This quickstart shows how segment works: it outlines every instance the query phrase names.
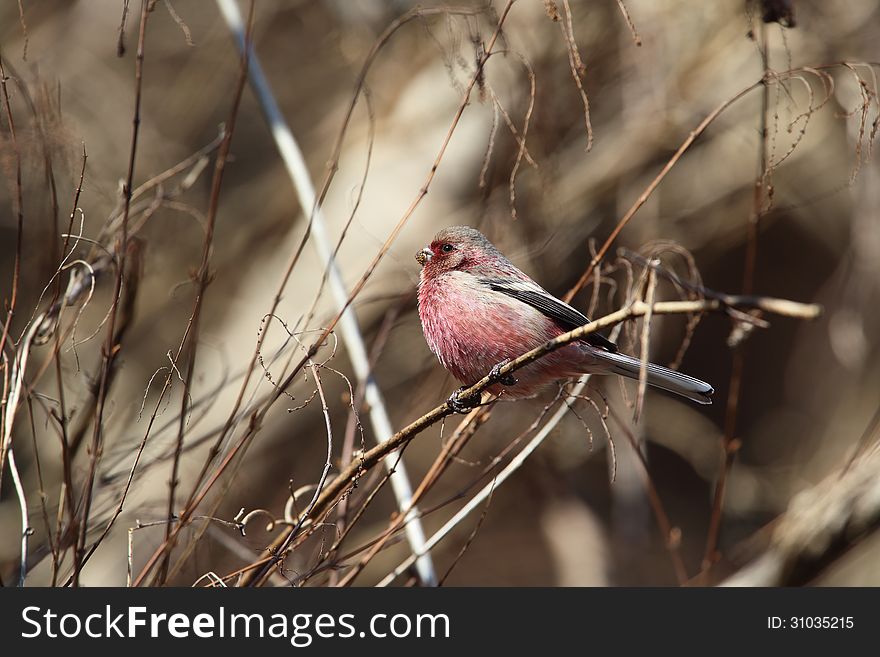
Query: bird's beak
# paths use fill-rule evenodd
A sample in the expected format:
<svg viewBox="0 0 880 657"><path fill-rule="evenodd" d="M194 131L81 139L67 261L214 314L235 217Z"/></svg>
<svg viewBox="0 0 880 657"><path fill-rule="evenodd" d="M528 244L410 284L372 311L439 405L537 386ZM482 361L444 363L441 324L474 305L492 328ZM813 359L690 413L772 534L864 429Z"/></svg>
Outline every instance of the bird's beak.
<svg viewBox="0 0 880 657"><path fill-rule="evenodd" d="M430 248L426 247L416 253L415 258L420 265L423 266L430 260L433 254Z"/></svg>

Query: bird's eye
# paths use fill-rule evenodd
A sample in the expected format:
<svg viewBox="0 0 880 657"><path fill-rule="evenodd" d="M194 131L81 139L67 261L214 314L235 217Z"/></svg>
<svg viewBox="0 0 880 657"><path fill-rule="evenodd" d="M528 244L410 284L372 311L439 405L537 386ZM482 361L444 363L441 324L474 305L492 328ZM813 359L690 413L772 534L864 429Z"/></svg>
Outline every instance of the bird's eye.
<svg viewBox="0 0 880 657"><path fill-rule="evenodd" d="M448 244L443 244L441 247L441 251L444 253L449 253L453 251L454 247L450 244L446 243Z"/></svg>

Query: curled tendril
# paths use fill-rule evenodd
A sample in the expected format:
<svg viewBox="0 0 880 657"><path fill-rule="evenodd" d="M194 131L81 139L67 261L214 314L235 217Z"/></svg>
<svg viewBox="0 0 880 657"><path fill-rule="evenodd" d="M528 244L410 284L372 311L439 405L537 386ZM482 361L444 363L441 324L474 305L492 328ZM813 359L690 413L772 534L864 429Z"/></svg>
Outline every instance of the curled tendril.
<svg viewBox="0 0 880 657"><path fill-rule="evenodd" d="M234 519L236 525L242 536L246 536L246 528L248 524L256 518L262 516L269 519L265 527L265 532L272 532L279 523L271 512L265 509L258 508L251 511L246 514L244 512L244 508L241 508L239 512Z"/></svg>

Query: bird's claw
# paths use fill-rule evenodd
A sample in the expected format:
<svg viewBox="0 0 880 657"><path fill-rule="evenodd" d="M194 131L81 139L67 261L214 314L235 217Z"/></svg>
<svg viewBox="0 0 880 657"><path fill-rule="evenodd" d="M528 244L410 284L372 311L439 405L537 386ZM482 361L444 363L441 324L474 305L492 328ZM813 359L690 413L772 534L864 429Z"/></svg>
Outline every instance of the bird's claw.
<svg viewBox="0 0 880 657"><path fill-rule="evenodd" d="M468 389L468 386L462 386L452 393L447 400L448 405L454 412L465 415L480 404L479 398L474 397L467 399L462 399L462 393ZM488 375L489 379L493 382L497 382L505 386L512 386L517 384L517 379L511 374L501 374L500 370L510 362L509 358L493 366Z"/></svg>
<svg viewBox="0 0 880 657"><path fill-rule="evenodd" d="M473 398L465 400L461 399L461 396L464 391L468 389L468 386L462 386L453 392L448 399L447 403L452 410L456 413L462 414L466 414L479 404L479 400Z"/></svg>
<svg viewBox="0 0 880 657"><path fill-rule="evenodd" d="M510 362L510 359L506 359L493 366L489 373L490 380L491 379L498 382L505 386L509 387L517 384L517 379L511 374L501 375L500 370Z"/></svg>

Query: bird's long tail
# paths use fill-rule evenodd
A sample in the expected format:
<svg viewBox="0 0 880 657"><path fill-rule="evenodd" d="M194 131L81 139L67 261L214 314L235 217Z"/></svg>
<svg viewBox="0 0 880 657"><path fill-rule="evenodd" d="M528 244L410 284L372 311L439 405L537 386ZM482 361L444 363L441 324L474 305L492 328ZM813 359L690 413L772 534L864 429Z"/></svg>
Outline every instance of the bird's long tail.
<svg viewBox="0 0 880 657"><path fill-rule="evenodd" d="M647 384L678 394L701 404L712 404L711 396L714 392L712 386L705 382L695 378L656 364L648 363L647 368ZM620 375L636 380L640 378L641 361L634 357L619 353L615 353L595 350L591 355L608 365L608 371Z"/></svg>

